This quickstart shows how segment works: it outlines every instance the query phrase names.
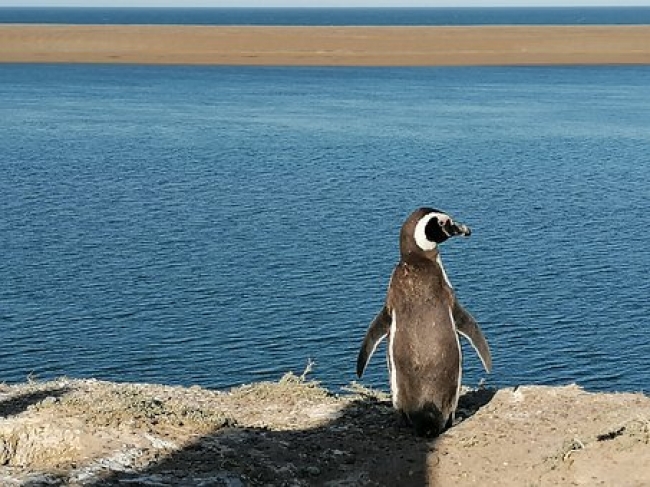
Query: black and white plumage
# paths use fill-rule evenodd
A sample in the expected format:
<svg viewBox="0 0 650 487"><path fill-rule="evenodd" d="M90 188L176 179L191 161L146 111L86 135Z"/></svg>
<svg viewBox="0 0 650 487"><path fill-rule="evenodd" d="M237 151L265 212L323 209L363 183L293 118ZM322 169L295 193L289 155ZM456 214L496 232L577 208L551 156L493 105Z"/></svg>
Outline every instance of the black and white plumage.
<svg viewBox="0 0 650 487"><path fill-rule="evenodd" d="M491 355L489 347L477 323L458 301L452 286L443 267L438 248L440 243L454 236L468 236L472 233L467 226L456 222L446 213L432 208L420 208L412 213L403 224L400 234L400 260L392 273L384 305L367 330L357 361L357 375L361 377L369 360L383 338L387 338L388 365L393 406L415 427L417 434L435 437L451 424L459 399L462 375L462 352L459 340L459 334L468 339L478 353L486 371L491 371Z"/></svg>

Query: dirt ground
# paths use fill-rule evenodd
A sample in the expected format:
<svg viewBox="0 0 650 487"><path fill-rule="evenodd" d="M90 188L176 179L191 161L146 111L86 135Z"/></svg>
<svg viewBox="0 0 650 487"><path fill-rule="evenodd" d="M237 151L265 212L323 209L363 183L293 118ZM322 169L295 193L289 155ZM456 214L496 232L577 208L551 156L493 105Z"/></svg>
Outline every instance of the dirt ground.
<svg viewBox="0 0 650 487"><path fill-rule="evenodd" d="M576 386L556 387L524 386L513 389L464 391L455 425L436 440L416 438L410 428L400 424L384 394L353 385L345 394L333 395L314 382L289 374L278 382L247 385L223 392L161 385L113 383L94 380L66 380L0 386L0 486L82 485L87 486L262 486L527 486L650 486L650 398L642 394L592 394Z"/></svg>

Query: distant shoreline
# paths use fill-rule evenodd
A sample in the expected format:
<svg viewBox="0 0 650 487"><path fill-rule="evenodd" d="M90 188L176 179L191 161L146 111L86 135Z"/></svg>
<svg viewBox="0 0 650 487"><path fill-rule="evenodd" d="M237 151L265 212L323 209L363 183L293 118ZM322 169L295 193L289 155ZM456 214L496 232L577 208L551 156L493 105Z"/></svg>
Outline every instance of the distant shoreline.
<svg viewBox="0 0 650 487"><path fill-rule="evenodd" d="M507 65L590 65L605 64L628 65L650 64L650 25L548 26L429 26L423 27L389 26L333 26L223 26L129 25L7 24L0 24L0 63L88 63L196 65L323 66L430 66Z"/></svg>

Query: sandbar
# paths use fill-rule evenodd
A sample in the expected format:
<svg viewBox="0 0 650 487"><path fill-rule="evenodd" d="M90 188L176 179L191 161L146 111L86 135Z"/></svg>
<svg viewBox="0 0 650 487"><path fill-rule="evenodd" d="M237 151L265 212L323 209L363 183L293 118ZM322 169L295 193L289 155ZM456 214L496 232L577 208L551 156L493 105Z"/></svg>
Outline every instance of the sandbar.
<svg viewBox="0 0 650 487"><path fill-rule="evenodd" d="M650 64L650 25L542 26L436 26L411 27L395 26L224 26L135 25L0 24L0 63L92 63L291 66L450 66L473 65L543 65Z"/></svg>

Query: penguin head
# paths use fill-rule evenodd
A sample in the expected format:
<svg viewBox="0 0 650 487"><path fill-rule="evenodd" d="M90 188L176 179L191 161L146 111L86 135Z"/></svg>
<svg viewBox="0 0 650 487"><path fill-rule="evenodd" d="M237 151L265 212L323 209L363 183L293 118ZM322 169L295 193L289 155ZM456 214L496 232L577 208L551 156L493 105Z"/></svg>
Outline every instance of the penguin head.
<svg viewBox="0 0 650 487"><path fill-rule="evenodd" d="M400 249L402 255L415 254L423 254L426 256L433 256L437 255L438 249L438 245L451 237L460 235L467 236L471 235L471 231L469 227L459 222L455 222L449 215L442 211L432 208L424 207L416 210L408 217L402 227L400 235Z"/></svg>

